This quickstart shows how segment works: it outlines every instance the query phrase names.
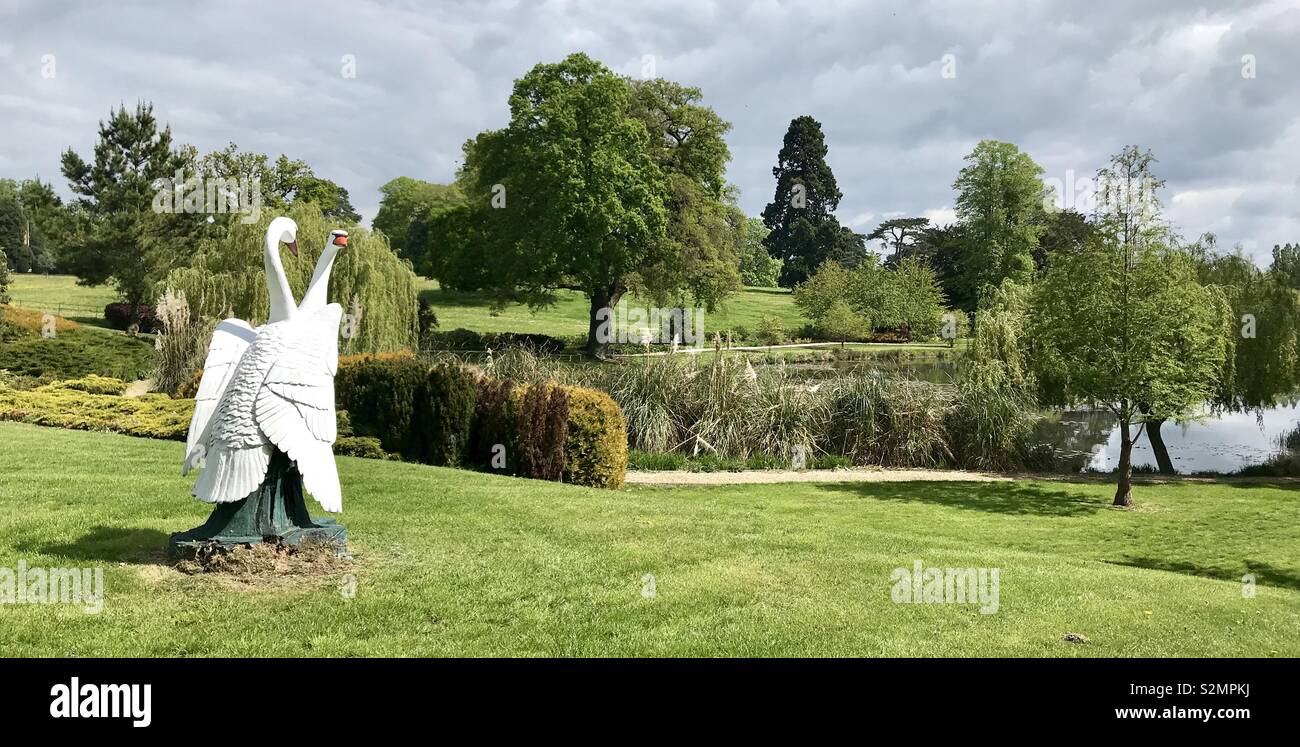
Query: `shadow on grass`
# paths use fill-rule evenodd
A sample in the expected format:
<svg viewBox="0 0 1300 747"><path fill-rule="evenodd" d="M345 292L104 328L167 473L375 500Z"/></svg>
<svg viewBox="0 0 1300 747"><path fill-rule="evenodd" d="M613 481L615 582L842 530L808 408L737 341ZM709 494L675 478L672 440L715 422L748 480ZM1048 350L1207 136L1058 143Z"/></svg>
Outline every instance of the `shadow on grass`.
<svg viewBox="0 0 1300 747"><path fill-rule="evenodd" d="M1241 582L1244 574L1240 569L1231 569L1220 566L1212 566L1180 561L1142 557L1128 557L1118 560L1103 561L1115 565L1164 571L1218 580ZM1254 574L1258 584L1290 589L1300 591L1300 574L1258 561L1245 560L1246 572Z"/></svg>
<svg viewBox="0 0 1300 747"><path fill-rule="evenodd" d="M83 326L89 326L112 330L112 328L102 316L72 316L67 318Z"/></svg>
<svg viewBox="0 0 1300 747"><path fill-rule="evenodd" d="M1300 491L1300 478L1292 476L1235 476L1228 479L1220 479L1216 481L1216 485L1223 485L1235 488L1271 488L1289 491Z"/></svg>
<svg viewBox="0 0 1300 747"><path fill-rule="evenodd" d="M418 295L420 299L434 306L439 306L489 309L493 300L481 294L469 292L455 291L438 288L421 290Z"/></svg>
<svg viewBox="0 0 1300 747"><path fill-rule="evenodd" d="M820 489L852 494L859 497L880 500L925 503L1000 514L1070 517L1094 514L1108 508L1110 501L1103 496L1080 495L1063 490L1008 482L952 482L937 482L826 483L819 485Z"/></svg>
<svg viewBox="0 0 1300 747"><path fill-rule="evenodd" d="M63 557L80 561L100 561L139 564L154 564L165 554L169 535L156 529L110 527L98 526L78 539L68 543L34 544L18 545L21 551Z"/></svg>

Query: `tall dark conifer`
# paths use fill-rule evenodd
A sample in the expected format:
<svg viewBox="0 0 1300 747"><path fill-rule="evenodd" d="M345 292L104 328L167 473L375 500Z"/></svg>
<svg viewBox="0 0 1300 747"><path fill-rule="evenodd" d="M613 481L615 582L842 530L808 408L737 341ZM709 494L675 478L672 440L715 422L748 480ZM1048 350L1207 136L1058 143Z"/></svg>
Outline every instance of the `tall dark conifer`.
<svg viewBox="0 0 1300 747"><path fill-rule="evenodd" d="M785 136L773 174L777 182L774 197L762 214L764 225L771 231L763 242L771 255L786 261L779 281L782 286L788 287L807 279L823 261L834 258L850 266L857 264L865 250L861 237L841 226L834 214L842 197L831 169L825 161L828 151L820 123L809 115L793 119Z"/></svg>

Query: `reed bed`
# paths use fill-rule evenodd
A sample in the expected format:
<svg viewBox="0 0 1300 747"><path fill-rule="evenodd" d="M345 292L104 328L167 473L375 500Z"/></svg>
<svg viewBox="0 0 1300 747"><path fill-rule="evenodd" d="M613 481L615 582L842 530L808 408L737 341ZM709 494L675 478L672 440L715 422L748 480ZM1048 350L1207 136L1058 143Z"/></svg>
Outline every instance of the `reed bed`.
<svg viewBox="0 0 1300 747"><path fill-rule="evenodd" d="M495 377L524 383L557 382L606 390L622 408L627 422L630 448L649 454L671 454L788 466L829 457L842 458L858 466L929 468L1013 469L1026 467L1036 454L1028 441L1037 415L1032 403L986 366L963 367L950 383L933 383L862 367L813 381L783 362L756 365L740 356L701 360L695 356L646 357L612 363L576 365L561 363L523 348L510 348L474 365Z"/></svg>

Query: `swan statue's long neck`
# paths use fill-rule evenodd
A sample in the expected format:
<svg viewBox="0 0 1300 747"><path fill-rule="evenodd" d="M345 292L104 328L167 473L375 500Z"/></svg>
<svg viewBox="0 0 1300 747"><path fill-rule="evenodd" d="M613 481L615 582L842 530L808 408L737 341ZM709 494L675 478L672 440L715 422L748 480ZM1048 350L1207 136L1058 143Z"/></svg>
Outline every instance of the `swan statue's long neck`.
<svg viewBox="0 0 1300 747"><path fill-rule="evenodd" d="M270 304L269 323L287 320L293 317L296 311L290 287L284 271L278 248L279 238L285 231L282 222L287 219L277 218L268 227L265 239L264 261Z"/></svg>
<svg viewBox="0 0 1300 747"><path fill-rule="evenodd" d="M326 245L316 265L308 288L299 307L300 312L316 311L324 308L326 304L330 273L334 262L341 248L331 241L327 241Z"/></svg>

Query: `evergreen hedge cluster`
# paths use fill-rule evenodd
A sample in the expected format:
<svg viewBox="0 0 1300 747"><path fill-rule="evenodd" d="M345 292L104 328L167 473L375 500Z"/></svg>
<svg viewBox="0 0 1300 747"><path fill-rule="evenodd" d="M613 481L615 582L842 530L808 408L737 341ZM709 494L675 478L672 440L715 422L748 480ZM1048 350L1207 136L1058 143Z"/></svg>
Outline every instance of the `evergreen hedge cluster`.
<svg viewBox="0 0 1300 747"><path fill-rule="evenodd" d="M343 357L335 382L339 438L334 445L336 454L382 459L398 458L441 466L478 468L490 472L614 489L622 487L628 462L627 427L621 410L609 395L595 390L553 383L525 384L479 376L457 364L430 365L409 355L385 354ZM124 398L124 381L92 375L22 390L0 384L0 419L74 429L113 432L134 436L184 441L193 409L193 400L155 394Z"/></svg>
<svg viewBox="0 0 1300 747"><path fill-rule="evenodd" d="M376 438L384 450L402 455L403 459L437 465L472 467L496 473L615 489L622 486L627 466L627 431L622 412L609 396L599 391L550 383L528 385L476 375L463 366L448 364L431 366L411 356L359 356L342 359L336 381L337 406L348 411L356 434Z"/></svg>

